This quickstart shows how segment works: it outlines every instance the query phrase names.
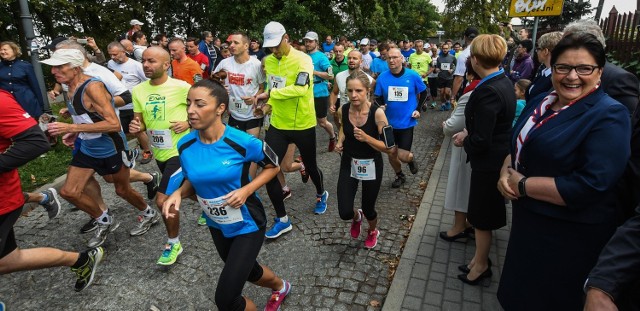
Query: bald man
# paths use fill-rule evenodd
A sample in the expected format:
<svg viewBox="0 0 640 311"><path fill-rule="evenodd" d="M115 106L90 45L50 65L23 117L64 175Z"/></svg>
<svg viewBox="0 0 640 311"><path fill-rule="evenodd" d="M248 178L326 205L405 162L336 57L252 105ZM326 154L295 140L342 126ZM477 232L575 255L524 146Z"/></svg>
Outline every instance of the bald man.
<svg viewBox="0 0 640 311"><path fill-rule="evenodd" d="M178 141L189 132L189 124L187 120L187 106L186 99L190 86L187 82L169 77L170 57L169 53L161 47L150 47L143 52L142 57L143 71L148 80L139 84L132 89L132 94L134 106L134 120L130 122L129 131L134 134L143 131L147 131L158 168L163 172L156 198L156 204L160 210L164 202L170 194L167 190L170 177L180 169L177 146ZM156 263L160 265L172 265L183 250L179 240L179 214L172 218L163 218L167 230L168 238L165 249ZM155 211L151 215L141 214L140 217L152 217L159 212Z"/></svg>

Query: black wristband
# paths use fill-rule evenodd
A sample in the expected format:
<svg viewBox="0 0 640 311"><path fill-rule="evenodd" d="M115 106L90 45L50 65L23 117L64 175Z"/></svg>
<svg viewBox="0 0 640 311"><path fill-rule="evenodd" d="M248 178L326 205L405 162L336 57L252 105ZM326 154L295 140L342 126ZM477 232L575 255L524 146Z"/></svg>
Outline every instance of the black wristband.
<svg viewBox="0 0 640 311"><path fill-rule="evenodd" d="M527 178L528 177L523 177L518 183L518 188L520 195L520 197L525 197L527 196L526 192L526 188L525 186Z"/></svg>

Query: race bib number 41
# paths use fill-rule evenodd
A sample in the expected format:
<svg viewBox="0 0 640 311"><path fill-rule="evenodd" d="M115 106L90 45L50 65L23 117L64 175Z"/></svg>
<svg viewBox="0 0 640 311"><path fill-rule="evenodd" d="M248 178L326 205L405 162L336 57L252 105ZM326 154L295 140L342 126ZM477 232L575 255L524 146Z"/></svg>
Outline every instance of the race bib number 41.
<svg viewBox="0 0 640 311"><path fill-rule="evenodd" d="M409 91L409 87L389 86L388 89L388 101L397 102L403 102L408 100Z"/></svg>
<svg viewBox="0 0 640 311"><path fill-rule="evenodd" d="M173 147L171 133L170 128L165 130L148 130L148 135L152 146L159 149L172 149Z"/></svg>
<svg viewBox="0 0 640 311"><path fill-rule="evenodd" d="M226 201L221 197L216 198L212 199L207 199L197 196L198 201L202 209L207 216L212 220L217 223L222 225L235 223L238 222L243 221L242 213L240 208L234 208L228 205Z"/></svg>

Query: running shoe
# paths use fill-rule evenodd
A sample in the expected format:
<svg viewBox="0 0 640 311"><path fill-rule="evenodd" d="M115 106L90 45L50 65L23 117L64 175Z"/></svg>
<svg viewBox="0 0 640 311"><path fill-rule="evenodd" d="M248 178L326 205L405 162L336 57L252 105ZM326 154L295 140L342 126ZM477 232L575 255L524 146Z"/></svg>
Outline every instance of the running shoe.
<svg viewBox="0 0 640 311"><path fill-rule="evenodd" d="M357 213L359 214L360 218L359 222L355 220L355 216L352 222L350 231L352 239L358 239L359 236L361 232L361 227L364 217L363 213L361 209L358 209Z"/></svg>
<svg viewBox="0 0 640 311"><path fill-rule="evenodd" d="M149 174L152 176L152 180L146 183L144 183L147 189L147 195L149 200L153 199L157 193L160 182L160 175L158 172L154 172Z"/></svg>
<svg viewBox="0 0 640 311"><path fill-rule="evenodd" d="M129 150L124 150L121 152L122 156L123 164L127 167L131 169L135 167L136 160L139 154L139 150L138 148L134 148Z"/></svg>
<svg viewBox="0 0 640 311"><path fill-rule="evenodd" d="M279 218L275 217L277 218L274 218L275 221L273 226L265 233L265 237L270 239L274 239L277 238L283 234L288 232L292 230L292 227L290 219L286 222L281 222Z"/></svg>
<svg viewBox="0 0 640 311"><path fill-rule="evenodd" d="M153 153L150 151L145 151L142 153L142 157L140 161L140 164L146 164L150 163L153 158Z"/></svg>
<svg viewBox="0 0 640 311"><path fill-rule="evenodd" d="M90 218L90 219L86 224L81 227L80 232L82 233L86 233L91 232L97 229L98 227L98 223L96 219L92 218Z"/></svg>
<svg viewBox="0 0 640 311"><path fill-rule="evenodd" d="M142 235L149 231L151 227L159 222L160 218L160 213L155 210L153 215L148 217L143 215L138 215L137 219L137 223L135 227L130 231L130 236L137 236Z"/></svg>
<svg viewBox="0 0 640 311"><path fill-rule="evenodd" d="M378 236L379 238L380 233L378 229L373 230L375 231L369 231L366 239L364 244L365 248L370 249L374 248L377 244Z"/></svg>
<svg viewBox="0 0 640 311"><path fill-rule="evenodd" d="M279 311L281 305L286 297L289 293L291 289L291 284L287 281L283 281L284 285L284 288L283 292L277 291L278 290L273 291L264 309L264 311Z"/></svg>
<svg viewBox="0 0 640 311"><path fill-rule="evenodd" d="M451 102L449 101L448 100L445 104L445 111L447 111L451 110L452 106Z"/></svg>
<svg viewBox="0 0 640 311"><path fill-rule="evenodd" d="M50 220L54 219L59 216L60 212L60 201L57 192L55 188L49 188L41 193L48 195L47 196L47 201L41 204L47 212Z"/></svg>
<svg viewBox="0 0 640 311"><path fill-rule="evenodd" d="M97 227L96 233L95 233L94 237L89 240L88 245L89 248L96 248L102 245L105 241L109 233L113 232L115 230L119 227L119 223L112 219L112 223L108 224L102 224L98 222Z"/></svg>
<svg viewBox="0 0 640 311"><path fill-rule="evenodd" d="M88 287L92 282L96 271L98 266L101 261L104 254L104 250L101 246L87 251L88 259L86 263L78 268L71 268L71 270L77 274L77 280L75 284L75 291L79 292Z"/></svg>
<svg viewBox="0 0 640 311"><path fill-rule="evenodd" d="M402 175L396 175L396 179L392 182L392 188L398 188L402 186L406 181L406 178L403 173Z"/></svg>
<svg viewBox="0 0 640 311"><path fill-rule="evenodd" d="M169 266L175 263L178 257L183 251L183 249L180 242L174 244L170 243L165 244L165 248L162 254L158 260L157 263L159 265Z"/></svg>
<svg viewBox="0 0 640 311"><path fill-rule="evenodd" d="M408 165L410 172L414 175L418 173L418 168L414 161L412 159L412 161L408 163Z"/></svg>
<svg viewBox="0 0 640 311"><path fill-rule="evenodd" d="M328 150L328 152L332 152L335 148L336 144L336 137L329 139Z"/></svg>
<svg viewBox="0 0 640 311"><path fill-rule="evenodd" d="M299 156L296 162L298 162L301 164L300 175L301 173L301 178L303 183L307 183L309 179L309 175L307 171L306 173L306 169L303 161L301 156Z"/></svg>
<svg viewBox="0 0 640 311"><path fill-rule="evenodd" d="M284 187L282 191L283 193L283 200L285 200L291 197L292 195L291 189L288 187Z"/></svg>
<svg viewBox="0 0 640 311"><path fill-rule="evenodd" d="M327 202L329 195L327 191L324 191L324 193L320 195L316 195L316 206L314 210L314 213L318 215L323 214L326 212L327 206Z"/></svg>
<svg viewBox="0 0 640 311"><path fill-rule="evenodd" d="M197 221L197 224L200 226L205 226L207 224L205 216L202 214L201 214Z"/></svg>
<svg viewBox="0 0 640 311"><path fill-rule="evenodd" d="M431 103L430 108L431 109L435 109L437 104L436 103L435 101Z"/></svg>

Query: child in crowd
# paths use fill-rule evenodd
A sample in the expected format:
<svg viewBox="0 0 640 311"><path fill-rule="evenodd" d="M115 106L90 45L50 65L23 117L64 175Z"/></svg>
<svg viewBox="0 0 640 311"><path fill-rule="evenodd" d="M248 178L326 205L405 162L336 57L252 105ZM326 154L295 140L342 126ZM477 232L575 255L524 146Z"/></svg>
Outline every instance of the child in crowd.
<svg viewBox="0 0 640 311"><path fill-rule="evenodd" d="M520 79L515 83L514 88L517 100L516 105L516 110L515 115L512 126L514 126L520 115L526 103L525 96L526 91L531 86L531 81L527 79Z"/></svg>

